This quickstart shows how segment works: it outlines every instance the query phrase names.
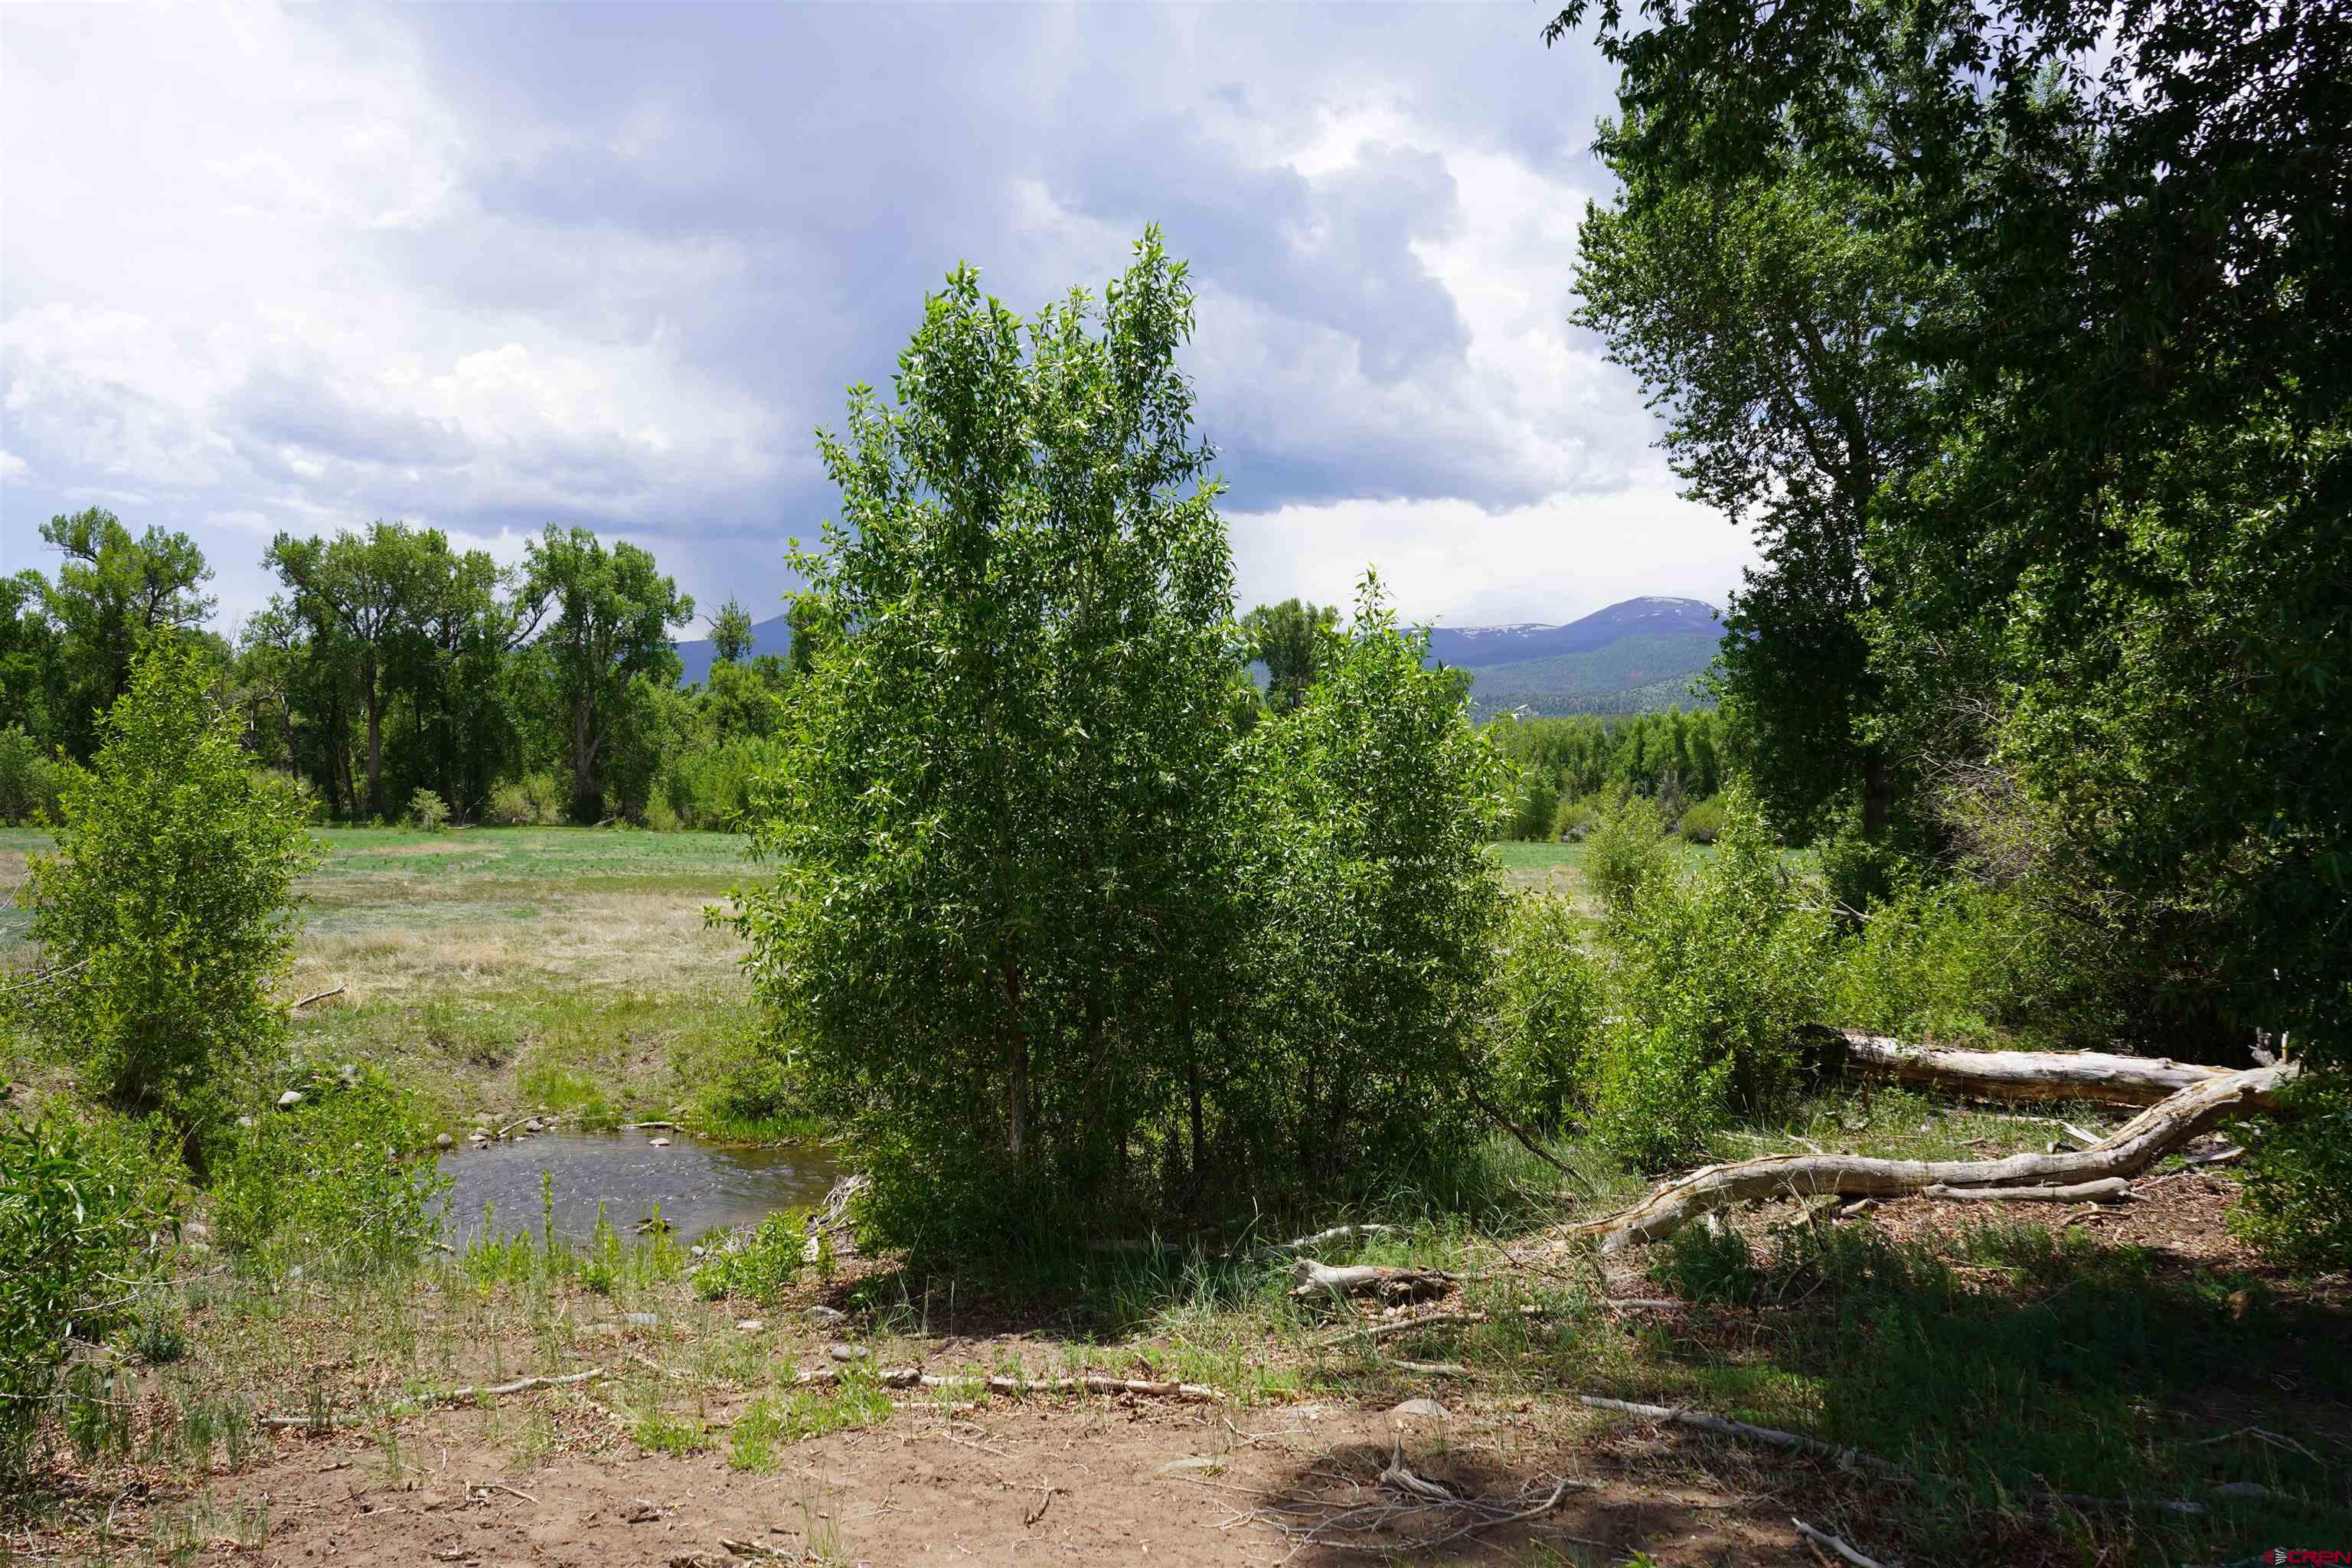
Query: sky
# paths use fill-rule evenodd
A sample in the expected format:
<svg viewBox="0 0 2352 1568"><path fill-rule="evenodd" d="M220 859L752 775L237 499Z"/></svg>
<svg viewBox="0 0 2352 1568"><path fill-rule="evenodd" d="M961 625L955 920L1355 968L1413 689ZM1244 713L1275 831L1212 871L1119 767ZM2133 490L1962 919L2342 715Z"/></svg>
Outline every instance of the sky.
<svg viewBox="0 0 2352 1568"><path fill-rule="evenodd" d="M1223 479L1241 605L1298 595L1343 605L1370 564L1407 616L1450 625L1564 621L1636 594L1724 600L1754 552L1742 531L1676 496L1640 390L1569 317L1579 217L1611 184L1589 148L1612 79L1587 39L1544 48L1537 5L442 5L404 9L0 6L0 569L54 568L38 525L89 505L192 534L214 564L224 631L269 598L268 541L401 518L513 562L544 524L583 525L647 546L707 613L732 595L765 619L792 583L780 557L835 511L813 432L841 425L849 384L886 384L929 290L961 260L1016 310L1116 277L1146 224L1158 222L1200 289L1197 332L1184 357Z"/></svg>

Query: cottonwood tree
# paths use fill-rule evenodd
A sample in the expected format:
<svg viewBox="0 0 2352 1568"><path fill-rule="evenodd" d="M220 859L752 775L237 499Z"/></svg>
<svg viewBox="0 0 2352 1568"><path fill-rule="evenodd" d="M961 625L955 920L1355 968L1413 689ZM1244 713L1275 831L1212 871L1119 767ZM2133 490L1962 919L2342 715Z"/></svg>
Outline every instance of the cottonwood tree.
<svg viewBox="0 0 2352 1568"><path fill-rule="evenodd" d="M1298 707L1317 677L1317 657L1328 632L1337 625L1339 611L1292 598L1276 605L1258 606L1243 618L1242 626L1254 657L1266 664L1270 677L1265 700L1271 710L1283 714Z"/></svg>
<svg viewBox="0 0 2352 1568"><path fill-rule="evenodd" d="M526 616L543 625L533 647L545 670L547 688L564 721L563 746L573 780L573 816L593 822L604 815L605 774L633 728L645 721L653 691L675 686L681 668L669 632L692 621L693 600L677 593L674 579L660 574L652 553L622 540L608 548L589 530L575 527L567 532L550 523L541 538L529 544L520 596Z"/></svg>
<svg viewBox="0 0 2352 1568"><path fill-rule="evenodd" d="M1870 729L1885 699L1869 661L1865 623L1874 589L1864 550L1867 513L1882 485L1907 478L1932 450L1927 378L1903 350L1901 333L1930 305L1939 283L1897 240L1853 223L1849 212L1867 193L1798 156L1718 175L1684 176L1657 168L1641 127L1608 124L1596 146L1622 184L1610 206L1589 204L1580 232L1577 322L1597 331L1668 420L1664 445L1687 496L1754 530L1763 563L1748 570L1728 614L1717 688L1738 720L1750 775L1781 821L1808 837L1838 802L1858 798L1864 837L1884 838L1899 789L1897 761Z"/></svg>
<svg viewBox="0 0 2352 1568"><path fill-rule="evenodd" d="M77 755L86 756L97 741L97 716L129 690L135 658L162 641L198 630L217 603L200 590L214 574L190 536L152 526L135 538L112 512L94 508L68 516L58 515L41 528L42 538L63 556L55 579L43 589L47 615L57 629L65 710L52 717L60 741Z"/></svg>
<svg viewBox="0 0 2352 1568"><path fill-rule="evenodd" d="M1844 0L1660 0L1639 9L1577 2L1552 25L1553 37L1589 22L1622 73L1618 161L1667 189L1698 195L1814 169L1812 228L1843 226L1937 287L1884 339L1932 387L1933 460L1884 477L1867 511L1868 635L1879 731L1929 751L1955 699L1984 698L1970 763L2003 782L2051 837L2042 858L2144 973L2143 1005L2208 1040L2286 1027L2324 1057L2352 1044L2352 1000L2340 959L2352 939L2352 806L2336 781L2352 772L2346 628L2352 619L2352 16L2342 7L2231 0L2198 8L2068 0L1850 5Z"/></svg>
<svg viewBox="0 0 2352 1568"><path fill-rule="evenodd" d="M383 783L383 721L389 696L389 671L399 656L398 642L411 634L423 580L423 555L428 542L401 523L376 522L361 533L340 531L331 539L278 534L265 560L291 593L291 611L310 626L312 649L341 665L344 687L355 694L364 722L365 810L380 816L387 810Z"/></svg>
<svg viewBox="0 0 2352 1568"><path fill-rule="evenodd" d="M899 362L894 407L866 387L853 388L846 434L820 438L843 508L818 548L791 557L809 586L797 602L795 648L814 656L789 693L794 718L756 836L780 877L746 899L741 921L800 1081L823 1108L845 1121L877 1187L877 1222L912 1240L982 1234L1049 1196L1095 1216L1177 1192L1202 1155L1162 1118L1214 1026L1227 941L1234 786L1224 700L1236 658L1227 551L1176 351L1192 326L1192 291L1152 233L1100 305L1076 291L1027 322L983 293L971 268L953 271Z"/></svg>

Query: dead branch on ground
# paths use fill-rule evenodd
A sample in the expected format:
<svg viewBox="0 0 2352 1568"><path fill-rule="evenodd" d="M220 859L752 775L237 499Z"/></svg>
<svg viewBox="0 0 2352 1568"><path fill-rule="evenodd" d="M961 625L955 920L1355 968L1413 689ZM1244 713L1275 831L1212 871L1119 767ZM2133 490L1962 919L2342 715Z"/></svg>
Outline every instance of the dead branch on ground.
<svg viewBox="0 0 2352 1568"><path fill-rule="evenodd" d="M2292 1063L2205 1076L2085 1149L1966 1161L1906 1161L1848 1155L1781 1155L1713 1166L1667 1180L1626 1211L1574 1227L1578 1233L1598 1235L1604 1253L1663 1237L1703 1215L1748 1198L1830 1194L1852 1197L1900 1197L1937 1185L1965 1188L2038 1186L2136 1177L2162 1157L2221 1122L2269 1109L2297 1069Z"/></svg>

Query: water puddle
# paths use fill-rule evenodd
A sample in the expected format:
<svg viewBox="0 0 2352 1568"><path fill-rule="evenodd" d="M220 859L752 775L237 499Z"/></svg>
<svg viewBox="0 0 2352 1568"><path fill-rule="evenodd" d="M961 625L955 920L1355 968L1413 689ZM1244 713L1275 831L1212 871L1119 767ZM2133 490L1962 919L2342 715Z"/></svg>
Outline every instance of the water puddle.
<svg viewBox="0 0 2352 1568"><path fill-rule="evenodd" d="M485 1203L494 1205L493 1226L503 1235L524 1229L538 1235L542 1222L542 1172L551 1180L555 1233L581 1243L591 1239L600 1202L608 1219L625 1237L657 1206L681 1244L722 1226L754 1223L779 1208L821 1202L841 1173L828 1153L809 1147L747 1147L701 1142L681 1133L560 1131L439 1156L439 1171L454 1180L447 1214L449 1240L460 1247L481 1232ZM667 1147L653 1147L654 1135L671 1140Z"/></svg>

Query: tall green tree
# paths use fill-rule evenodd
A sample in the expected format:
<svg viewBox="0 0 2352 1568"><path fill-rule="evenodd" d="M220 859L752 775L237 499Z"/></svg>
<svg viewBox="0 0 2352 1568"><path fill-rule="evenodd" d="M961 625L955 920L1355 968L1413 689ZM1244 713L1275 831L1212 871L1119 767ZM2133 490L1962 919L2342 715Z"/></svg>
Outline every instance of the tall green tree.
<svg viewBox="0 0 2352 1568"><path fill-rule="evenodd" d="M0 579L0 729L16 727L44 744L54 743L57 710L62 704L59 638L46 605L46 580L37 572L26 570Z"/></svg>
<svg viewBox="0 0 2352 1568"><path fill-rule="evenodd" d="M291 610L310 625L312 655L341 662L364 721L365 811L384 816L389 804L383 786L383 721L391 693L388 672L400 655L400 641L413 634L428 542L403 523L376 521L363 532L340 531L331 539L277 535L265 560L292 594Z"/></svg>
<svg viewBox="0 0 2352 1568"><path fill-rule="evenodd" d="M1279 715L1298 708L1317 678L1318 652L1328 647L1328 635L1337 626L1339 611L1292 598L1276 605L1258 606L1243 618L1242 626L1254 657L1267 666L1269 679L1265 700L1269 709Z"/></svg>
<svg viewBox="0 0 2352 1568"><path fill-rule="evenodd" d="M735 599L730 598L710 622L715 660L729 664L742 664L750 659L753 644L753 624L749 612Z"/></svg>
<svg viewBox="0 0 2352 1568"><path fill-rule="evenodd" d="M681 667L671 640L671 628L690 623L694 601L677 593L674 579L660 574L651 553L623 540L607 548L591 531L576 527L565 531L551 524L528 548L520 596L528 616L542 625L535 645L563 724L562 747L572 776L573 816L590 822L603 816L605 776L630 736L644 733L656 693L676 684Z"/></svg>
<svg viewBox="0 0 2352 1568"><path fill-rule="evenodd" d="M2324 1056L2352 1045L2352 995L2340 960L2352 940L2352 806L2334 782L2352 772L2347 628L2352 624L2352 16L2340 7L2228 1L2197 9L2068 0L1846 5L1843 0L1661 0L1639 11L1578 2L1553 23L1552 37L1589 21L1622 72L1618 157L1667 188L1704 193L1818 168L1822 212L1939 283L1880 340L1930 387L1931 455L1883 479L1868 507L1862 555L1873 591L1863 622L1879 691L1874 729L1954 774L1992 781L1978 796L2048 836L2039 861L2148 967L2146 1009L2178 1012L2197 1033L2289 1026Z"/></svg>
<svg viewBox="0 0 2352 1568"><path fill-rule="evenodd" d="M240 743L243 724L216 697L211 658L196 647L162 643L139 658L129 692L101 718L99 752L66 782L53 853L34 858L18 900L33 911L29 936L41 947L47 979L14 991L29 1009L38 1035L76 1061L88 1084L131 1114L165 1113L193 1137L222 1116L247 1072L283 1037L284 1006L270 992L291 959L295 879L315 858L299 803L284 782L252 767Z"/></svg>
<svg viewBox="0 0 2352 1568"><path fill-rule="evenodd" d="M44 591L47 614L57 629L67 710L55 717L57 738L78 756L87 756L98 740L97 716L129 690L135 658L156 644L199 629L217 602L200 591L214 573L187 534L152 526L136 537L111 512L93 508L70 516L58 515L41 528L42 538L63 556L55 579Z"/></svg>
<svg viewBox="0 0 2352 1568"><path fill-rule="evenodd" d="M1622 184L1611 206L1589 205L1580 233L1577 321L1602 334L1612 360L1631 369L1667 423L1664 444L1687 496L1755 532L1762 564L1748 571L1728 615L1717 689L1738 721L1750 778L1778 818L1808 836L1838 802L1858 797L1865 837L1884 837L1899 788L1896 761L1871 726L1886 699L1869 660L1864 622L1875 592L1864 549L1866 517L1881 486L1913 474L1933 448L1929 376L1901 348L1902 334L1946 289L1903 240L1852 220L1868 190L1800 153L1752 169L1696 174L1658 165L1645 125L1604 124L1596 147ZM1881 112L1864 98L1856 113Z"/></svg>
<svg viewBox="0 0 2352 1568"><path fill-rule="evenodd" d="M1176 353L1192 326L1192 290L1152 233L1100 306L1076 292L1025 322L955 269L899 362L894 408L865 387L853 388L847 434L820 440L844 506L818 550L794 553L816 655L790 693L797 719L756 834L780 877L747 900L742 920L800 1081L849 1131L877 1186L876 1219L895 1237L935 1243L989 1233L1047 1198L1090 1219L1180 1194L1205 1161L1202 1121L1171 1114L1201 1079L1221 997L1234 798L1225 695L1234 664L1229 558Z"/></svg>

